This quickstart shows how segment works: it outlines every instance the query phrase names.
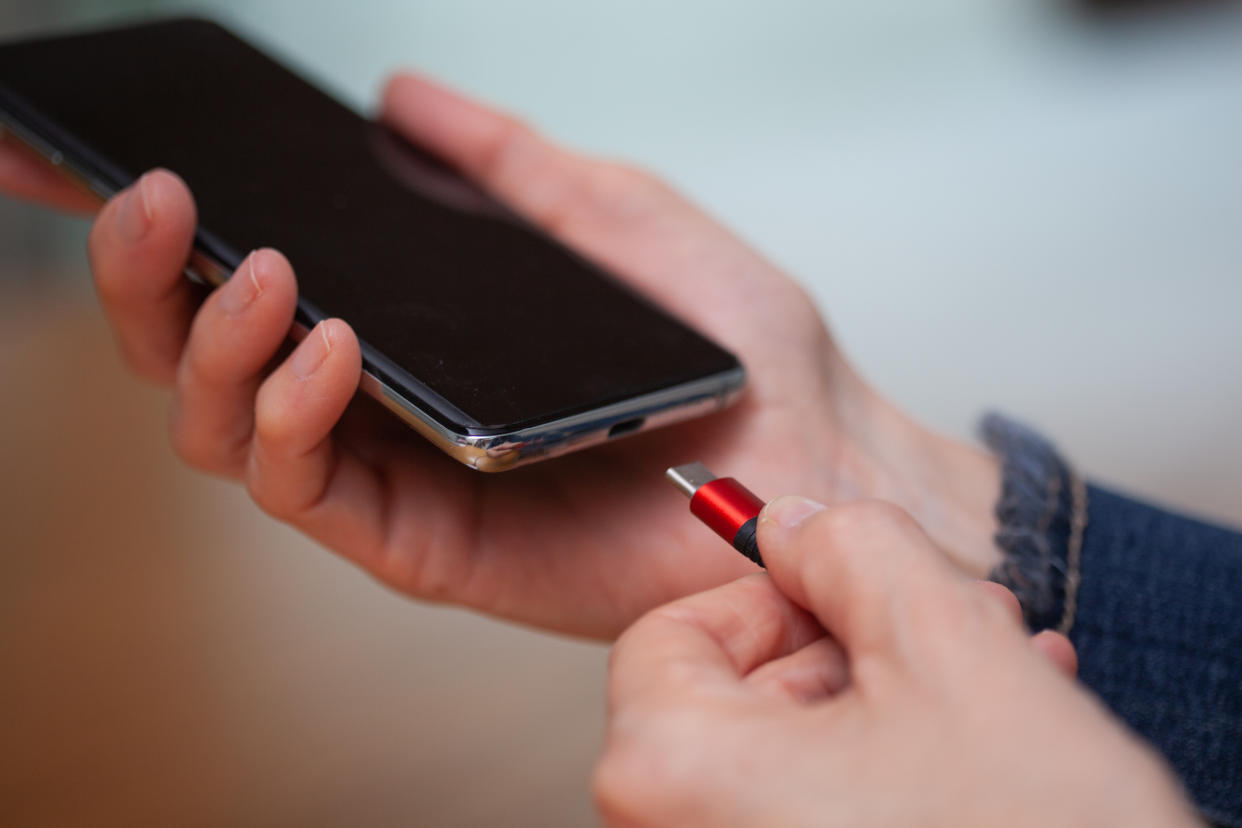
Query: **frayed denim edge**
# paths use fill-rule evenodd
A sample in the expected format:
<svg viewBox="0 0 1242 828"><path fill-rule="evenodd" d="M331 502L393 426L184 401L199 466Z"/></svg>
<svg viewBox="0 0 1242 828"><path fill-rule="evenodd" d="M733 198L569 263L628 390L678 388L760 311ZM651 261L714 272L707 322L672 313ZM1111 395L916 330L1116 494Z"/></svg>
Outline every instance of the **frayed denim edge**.
<svg viewBox="0 0 1242 828"><path fill-rule="evenodd" d="M1085 525L1085 486L1047 440L1027 427L993 412L983 417L980 428L983 441L1002 462L1002 489L995 510L998 526L995 541L1005 557L990 573L990 579L1009 588L1019 600L1027 626L1033 631L1052 627L1067 632L1073 620L1078 575L1077 560ZM1067 559L1072 559L1072 571Z"/></svg>

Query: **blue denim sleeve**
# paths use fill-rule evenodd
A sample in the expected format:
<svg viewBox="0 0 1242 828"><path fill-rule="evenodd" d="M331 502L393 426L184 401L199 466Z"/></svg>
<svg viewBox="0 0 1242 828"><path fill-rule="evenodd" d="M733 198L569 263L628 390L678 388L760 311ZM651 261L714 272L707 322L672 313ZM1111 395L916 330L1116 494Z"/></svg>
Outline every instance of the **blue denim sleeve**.
<svg viewBox="0 0 1242 828"><path fill-rule="evenodd" d="M998 542L1006 557L992 577L1016 592L1031 630L1051 628L1067 633L1078 651L1080 681L1167 757L1205 817L1221 825L1242 827L1242 534L1144 504L1082 481L1047 441L1023 426L992 414L983 420L984 439L1003 462L1003 488L997 508Z"/></svg>

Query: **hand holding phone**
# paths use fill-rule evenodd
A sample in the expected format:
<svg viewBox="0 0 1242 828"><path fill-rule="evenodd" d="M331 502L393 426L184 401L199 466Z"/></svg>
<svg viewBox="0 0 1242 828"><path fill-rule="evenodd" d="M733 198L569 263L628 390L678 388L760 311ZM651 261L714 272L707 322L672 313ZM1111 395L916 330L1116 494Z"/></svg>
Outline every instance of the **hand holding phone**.
<svg viewBox="0 0 1242 828"><path fill-rule="evenodd" d="M463 604L496 615L579 635L611 637L652 606L729 580L754 568L685 514L685 503L661 481L665 467L694 458L764 492L803 491L825 501L847 494L902 499L908 475L931 479L940 459L884 402L870 393L835 349L812 303L795 283L702 212L649 174L561 149L511 118L408 74L389 83L382 104L383 120L465 173L490 193L588 258L600 262L739 355L751 369L750 391L735 407L715 417L496 476L481 476L450 460L353 392L360 377L348 328L334 332L334 365L302 382L273 382L266 369L292 319L296 276L281 256L266 253L257 268L265 289L245 312L257 315L248 341L198 335L226 316L217 293L194 315L194 286L180 277L195 221L193 196L174 175L159 172L108 202L91 233L91 258L98 291L128 361L143 374L175 387L173 442L191 464L245 482L260 505L396 588L417 597ZM0 145L0 188L65 205L72 191L32 171L28 158L4 143ZM151 209L149 227L137 241L120 224L121 209L135 195ZM973 572L972 548L957 535L936 538ZM956 489L952 480L926 491L910 488L924 504ZM952 445L956 466L974 463L972 451ZM212 373L221 364L242 366L244 374Z"/></svg>
<svg viewBox="0 0 1242 828"><path fill-rule="evenodd" d="M175 19L0 45L0 124L103 198L131 185L145 168L174 167L195 190L199 218L186 273L214 286L222 284L250 251L266 243L279 247L299 263L300 285L292 332L295 339L332 315L346 319L356 332L363 366L361 389L451 456L475 469L494 473L711 412L735 400L745 378L738 359L596 265L569 250L398 133L355 112L234 33L203 19Z"/></svg>

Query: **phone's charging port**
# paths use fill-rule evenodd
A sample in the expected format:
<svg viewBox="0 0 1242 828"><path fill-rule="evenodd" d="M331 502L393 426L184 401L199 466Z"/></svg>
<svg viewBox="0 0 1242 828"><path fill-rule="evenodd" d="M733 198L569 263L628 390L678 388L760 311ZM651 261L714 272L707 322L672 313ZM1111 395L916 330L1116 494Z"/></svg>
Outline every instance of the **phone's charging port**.
<svg viewBox="0 0 1242 828"><path fill-rule="evenodd" d="M643 425L645 421L643 417L634 419L626 420L615 423L608 431L608 438L614 438L638 431Z"/></svg>

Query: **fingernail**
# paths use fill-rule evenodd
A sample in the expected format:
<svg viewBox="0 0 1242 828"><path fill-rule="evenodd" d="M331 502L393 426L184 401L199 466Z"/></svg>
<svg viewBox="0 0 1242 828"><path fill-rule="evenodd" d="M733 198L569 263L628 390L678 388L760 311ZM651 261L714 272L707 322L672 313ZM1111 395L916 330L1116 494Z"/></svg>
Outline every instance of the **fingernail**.
<svg viewBox="0 0 1242 828"><path fill-rule="evenodd" d="M773 522L785 528L795 528L812 515L825 509L824 505L812 500L798 496L782 496L768 503L761 512L760 522Z"/></svg>
<svg viewBox="0 0 1242 828"><path fill-rule="evenodd" d="M308 379L320 367L333 347L326 320L318 324L295 350L290 359L290 369L297 379Z"/></svg>
<svg viewBox="0 0 1242 828"><path fill-rule="evenodd" d="M253 251L243 264L221 289L220 307L227 315L232 316L239 314L255 300L262 292L262 287L257 275L257 270L262 270L261 251Z"/></svg>
<svg viewBox="0 0 1242 828"><path fill-rule="evenodd" d="M137 242L144 236L151 224L151 212L148 191L148 176L144 175L126 191L119 208L118 223L119 231L127 242Z"/></svg>

